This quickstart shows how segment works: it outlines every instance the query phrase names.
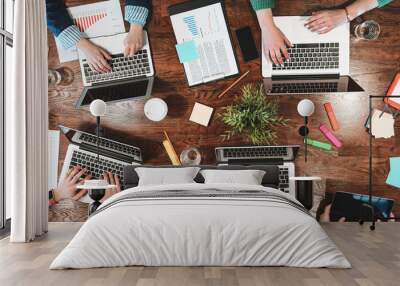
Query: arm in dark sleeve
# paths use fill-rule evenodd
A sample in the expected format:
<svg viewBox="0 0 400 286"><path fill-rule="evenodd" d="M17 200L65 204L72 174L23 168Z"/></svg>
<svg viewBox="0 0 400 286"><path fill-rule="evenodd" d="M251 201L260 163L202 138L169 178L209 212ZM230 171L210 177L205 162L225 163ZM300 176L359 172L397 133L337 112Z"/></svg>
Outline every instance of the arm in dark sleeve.
<svg viewBox="0 0 400 286"><path fill-rule="evenodd" d="M69 14L65 5L64 0L46 0L47 25L50 31L54 34L57 39L65 49L69 49L74 48L81 38L81 34L77 26L73 22Z"/></svg>
<svg viewBox="0 0 400 286"><path fill-rule="evenodd" d="M73 21L68 13L65 5L64 0L46 0L47 23L49 29L56 37L64 30L68 27L74 25Z"/></svg>

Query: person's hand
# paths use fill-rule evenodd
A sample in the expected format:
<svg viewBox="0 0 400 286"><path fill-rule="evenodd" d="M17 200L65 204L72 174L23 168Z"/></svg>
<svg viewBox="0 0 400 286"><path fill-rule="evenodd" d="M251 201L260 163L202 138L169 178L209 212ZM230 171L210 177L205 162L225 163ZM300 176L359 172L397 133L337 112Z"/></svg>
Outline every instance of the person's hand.
<svg viewBox="0 0 400 286"><path fill-rule="evenodd" d="M144 43L143 26L142 26L138 24L131 24L131 27L129 32L124 41L124 55L125 57L130 56L132 56L143 47Z"/></svg>
<svg viewBox="0 0 400 286"><path fill-rule="evenodd" d="M305 27L311 31L320 34L326 33L330 31L336 27L347 22L348 21L346 11L343 9L339 9L335 10L328 10L313 12L311 17L305 21Z"/></svg>
<svg viewBox="0 0 400 286"><path fill-rule="evenodd" d="M114 188L110 188L106 189L105 194L101 200L99 201L102 203L107 199L117 193L121 191L121 188L119 178L117 175L114 175L110 172L106 173L102 176L102 179L107 181L108 183L109 184L117 186Z"/></svg>
<svg viewBox="0 0 400 286"><path fill-rule="evenodd" d="M92 43L88 40L84 38L80 38L82 39L78 42L77 47L85 54L86 58L87 61L91 69L100 73L104 73L113 71L111 67L107 61L112 59L108 52Z"/></svg>
<svg viewBox="0 0 400 286"><path fill-rule="evenodd" d="M54 201L58 202L63 199L69 199L78 200L86 194L87 190L77 190L77 185L82 181L81 176L86 175L84 180L89 180L92 176L85 173L88 171L84 168L82 169L79 165L69 169L64 178L60 178L60 181L57 187L54 191Z"/></svg>
<svg viewBox="0 0 400 286"><path fill-rule="evenodd" d="M319 222L328 222L332 221L330 220L331 204L330 204L326 206L325 207L323 212L320 216ZM346 218L345 217L341 217L339 220L339 222L345 222L346 220Z"/></svg>
<svg viewBox="0 0 400 286"><path fill-rule="evenodd" d="M274 25L270 25L262 29L262 33L263 45L265 56L270 58L275 65L283 65L285 60L289 60L289 55L286 47L291 47L292 45L291 43L278 27Z"/></svg>

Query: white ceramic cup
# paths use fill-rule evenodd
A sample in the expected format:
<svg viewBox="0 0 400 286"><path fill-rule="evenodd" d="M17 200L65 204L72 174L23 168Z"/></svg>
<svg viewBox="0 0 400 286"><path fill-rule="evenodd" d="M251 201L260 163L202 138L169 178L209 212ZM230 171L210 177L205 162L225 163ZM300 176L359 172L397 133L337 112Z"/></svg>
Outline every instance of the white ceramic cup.
<svg viewBox="0 0 400 286"><path fill-rule="evenodd" d="M168 111L168 107L165 101L159 98L150 98L145 104L144 109L144 113L147 118L152 121L156 121L157 122L163 120L167 115Z"/></svg>

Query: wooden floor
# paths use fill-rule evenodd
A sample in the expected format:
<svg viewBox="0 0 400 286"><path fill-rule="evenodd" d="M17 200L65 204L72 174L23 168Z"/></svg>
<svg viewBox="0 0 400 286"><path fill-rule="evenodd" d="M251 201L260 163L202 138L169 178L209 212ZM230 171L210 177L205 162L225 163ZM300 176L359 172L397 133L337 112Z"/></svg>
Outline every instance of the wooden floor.
<svg viewBox="0 0 400 286"><path fill-rule="evenodd" d="M48 266L58 253L63 249L80 227L82 223L50 223L48 234L30 244L10 244L7 238L0 241L0 286L16 286L23 285L36 286L55 285L59 286L66 285L71 286L78 285L82 286L95 285L134 285L141 286L166 285L170 286L189 285L225 285L229 286L240 285L244 286L279 285L349 285L380 285L384 286L399 285L398 274L400 270L400 223L379 223L375 232L369 230L368 225L360 226L354 223L325 223L323 227L350 261L354 268L348 270L334 269L314 269L271 267L137 267L79 270L48 270Z"/></svg>

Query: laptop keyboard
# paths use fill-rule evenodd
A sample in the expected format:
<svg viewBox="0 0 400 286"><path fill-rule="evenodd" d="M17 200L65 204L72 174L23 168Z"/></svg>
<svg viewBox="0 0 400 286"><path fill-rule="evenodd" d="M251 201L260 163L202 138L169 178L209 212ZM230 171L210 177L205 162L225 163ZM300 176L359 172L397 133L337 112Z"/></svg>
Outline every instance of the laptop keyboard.
<svg viewBox="0 0 400 286"><path fill-rule="evenodd" d="M99 145L102 149L103 148L126 154L126 155L131 156L137 158L137 160L141 160L141 154L140 150L131 146L108 140L104 138L99 138ZM79 137L80 140L84 143L89 144L93 146L97 146L97 136L90 134L82 133Z"/></svg>
<svg viewBox="0 0 400 286"><path fill-rule="evenodd" d="M285 166L279 166L279 184L278 189L286 193L289 193L289 168Z"/></svg>
<svg viewBox="0 0 400 286"><path fill-rule="evenodd" d="M253 158L255 159L259 158L280 157L284 157L288 155L287 148L285 147L281 147L277 146L275 147L260 147L238 148L224 148L223 151L223 157L230 159L239 158Z"/></svg>
<svg viewBox="0 0 400 286"><path fill-rule="evenodd" d="M142 76L150 73L150 61L149 56L147 50L139 50L134 56L130 57L126 57L122 54L117 54L111 55L112 59L109 63L112 69L112 72L106 73L100 73L91 69L88 63L84 60L83 64L86 81L88 83L94 83L105 82L122 79Z"/></svg>
<svg viewBox="0 0 400 286"><path fill-rule="evenodd" d="M272 86L271 93L306 93L327 92L337 92L338 90L338 82L305 82L303 83L273 83Z"/></svg>
<svg viewBox="0 0 400 286"><path fill-rule="evenodd" d="M97 156L75 150L74 149L72 156L69 168L79 165L80 166L87 169L89 174L91 174L93 178L100 178L104 173L109 172L113 173L114 175L118 175L121 185L121 189L124 189L123 183L124 179L124 174L123 169L126 164L117 163L117 162L106 159L100 157L99 160L100 164L98 165Z"/></svg>
<svg viewBox="0 0 400 286"><path fill-rule="evenodd" d="M339 43L309 43L305 44L294 44L294 47L288 48L288 52L290 57L289 61L284 62L283 66L273 64L272 67L273 70L296 70L319 69L339 69Z"/></svg>

